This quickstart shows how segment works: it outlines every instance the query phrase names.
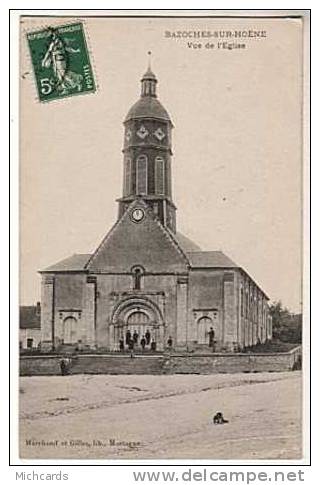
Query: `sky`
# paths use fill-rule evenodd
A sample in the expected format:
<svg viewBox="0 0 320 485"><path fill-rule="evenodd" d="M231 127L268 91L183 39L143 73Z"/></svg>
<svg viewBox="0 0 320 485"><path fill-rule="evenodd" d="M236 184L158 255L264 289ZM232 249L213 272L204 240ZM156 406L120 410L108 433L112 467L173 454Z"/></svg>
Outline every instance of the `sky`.
<svg viewBox="0 0 320 485"><path fill-rule="evenodd" d="M249 273L272 300L280 300L292 311L301 312L302 216L302 128L301 114L302 72L302 32L300 19L268 19L148 18L140 19L84 18L85 29L98 89L96 93L44 103L38 101L30 57L25 34L49 25L63 25L80 19L23 18L21 25L20 97L20 302L26 306L40 300L40 270L75 253L89 253L95 250L117 218L117 199L122 193L122 169L123 119L140 94L140 80L147 67L147 52L152 50L152 68L158 79L158 97L170 114L174 124L172 172L173 180L173 199L177 207L178 230L192 239L204 250L221 250ZM217 31L221 30L242 31L257 30L266 32L266 37L235 40L246 48L218 49L216 39L209 40L215 48L205 48L208 40L190 39L203 47L193 47L186 39L167 37L165 32L190 31Z"/></svg>

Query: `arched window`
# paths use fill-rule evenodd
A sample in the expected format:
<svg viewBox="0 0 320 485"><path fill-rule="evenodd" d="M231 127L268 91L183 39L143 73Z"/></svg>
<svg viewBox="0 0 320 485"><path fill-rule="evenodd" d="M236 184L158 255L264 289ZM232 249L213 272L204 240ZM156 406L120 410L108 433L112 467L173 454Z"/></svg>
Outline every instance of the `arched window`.
<svg viewBox="0 0 320 485"><path fill-rule="evenodd" d="M131 191L131 159L132 158L128 157L125 159L124 166L124 183L123 181L124 187L124 196L130 195Z"/></svg>
<svg viewBox="0 0 320 485"><path fill-rule="evenodd" d="M140 155L137 160L136 163L136 193L139 194L147 194L147 157L144 155Z"/></svg>
<svg viewBox="0 0 320 485"><path fill-rule="evenodd" d="M155 160L155 193L159 195L164 195L164 187L165 183L164 182L164 160L163 158L158 156Z"/></svg>
<svg viewBox="0 0 320 485"><path fill-rule="evenodd" d="M141 290L142 284L142 279L144 272L143 268L138 266L132 269L133 279L133 289L136 290Z"/></svg>

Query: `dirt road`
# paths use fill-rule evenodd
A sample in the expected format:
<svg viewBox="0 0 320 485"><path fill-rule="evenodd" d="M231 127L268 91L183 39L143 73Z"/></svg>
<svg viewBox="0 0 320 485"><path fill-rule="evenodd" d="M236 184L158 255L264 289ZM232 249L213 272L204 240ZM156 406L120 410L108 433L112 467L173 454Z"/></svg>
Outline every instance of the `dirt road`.
<svg viewBox="0 0 320 485"><path fill-rule="evenodd" d="M24 377L20 379L20 457L25 458L86 458L97 459L106 458L141 459L145 458L244 459L288 459L301 457L301 372L279 373L200 375L144 376L126 376L90 375L39 377ZM220 410L229 421L226 425L212 425L212 415Z"/></svg>

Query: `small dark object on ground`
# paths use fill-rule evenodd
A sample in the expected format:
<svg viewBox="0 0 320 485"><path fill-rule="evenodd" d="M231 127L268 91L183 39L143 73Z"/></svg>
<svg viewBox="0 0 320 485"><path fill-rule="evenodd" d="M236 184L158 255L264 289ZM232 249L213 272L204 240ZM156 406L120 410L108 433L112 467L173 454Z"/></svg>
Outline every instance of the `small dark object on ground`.
<svg viewBox="0 0 320 485"><path fill-rule="evenodd" d="M221 412L217 412L213 418L213 424L223 424L228 423L228 420L225 420L222 413Z"/></svg>

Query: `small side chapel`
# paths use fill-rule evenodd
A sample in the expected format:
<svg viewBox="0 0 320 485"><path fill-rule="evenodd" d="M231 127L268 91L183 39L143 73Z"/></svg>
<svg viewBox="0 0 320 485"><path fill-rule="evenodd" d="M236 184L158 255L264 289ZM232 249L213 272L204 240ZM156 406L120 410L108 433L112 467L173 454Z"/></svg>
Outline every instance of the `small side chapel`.
<svg viewBox="0 0 320 485"><path fill-rule="evenodd" d="M202 251L198 245L177 231L176 208L172 196L171 166L172 160L172 122L168 113L157 98L157 79L149 66L141 81L141 96L129 111L124 121L123 174L123 194L118 200L118 219L93 254L76 254L41 271L42 279L41 343L43 347L58 349L68 345L116 352L128 333L137 335L137 346L146 333L156 344L156 350L163 351L169 343L174 350L185 351L207 349L214 344L214 351L237 351L272 338L272 322L268 308L268 297L245 270L220 251Z"/></svg>

